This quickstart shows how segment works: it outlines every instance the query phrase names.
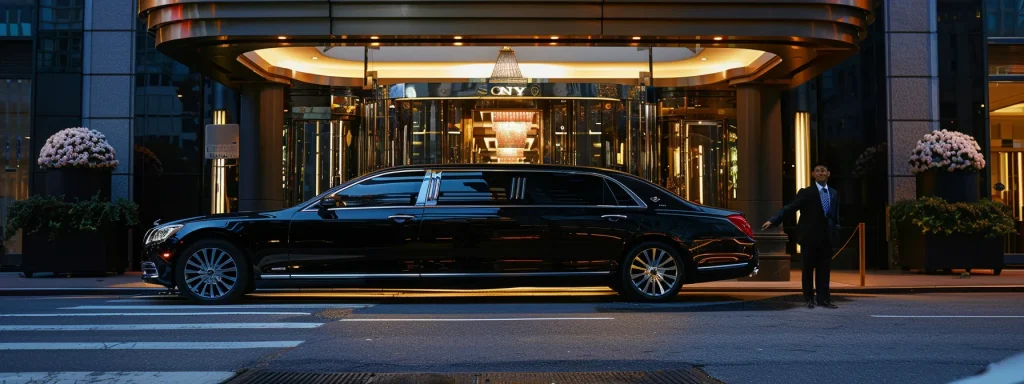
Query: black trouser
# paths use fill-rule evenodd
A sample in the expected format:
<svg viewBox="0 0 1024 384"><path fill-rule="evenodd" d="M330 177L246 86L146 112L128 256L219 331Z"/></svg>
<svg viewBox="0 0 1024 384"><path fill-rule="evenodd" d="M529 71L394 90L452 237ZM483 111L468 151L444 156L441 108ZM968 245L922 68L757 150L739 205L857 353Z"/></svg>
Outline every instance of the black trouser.
<svg viewBox="0 0 1024 384"><path fill-rule="evenodd" d="M814 284L817 288L817 303L822 304L830 299L829 285L830 279L830 264L832 256L832 247L827 241L821 244L817 244L806 246L802 244L801 249L803 257L802 280L802 287L804 299L808 301L815 299L814 294Z"/></svg>

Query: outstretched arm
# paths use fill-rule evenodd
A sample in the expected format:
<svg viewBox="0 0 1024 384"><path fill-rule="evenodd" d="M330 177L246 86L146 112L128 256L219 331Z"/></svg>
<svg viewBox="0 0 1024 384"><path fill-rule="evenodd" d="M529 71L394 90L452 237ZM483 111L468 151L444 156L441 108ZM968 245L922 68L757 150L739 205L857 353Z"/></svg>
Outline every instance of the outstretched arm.
<svg viewBox="0 0 1024 384"><path fill-rule="evenodd" d="M782 207L779 212L762 225L761 229L765 230L772 226L780 224L785 216L797 211L804 203L807 197L807 192L808 188L801 189L790 203Z"/></svg>

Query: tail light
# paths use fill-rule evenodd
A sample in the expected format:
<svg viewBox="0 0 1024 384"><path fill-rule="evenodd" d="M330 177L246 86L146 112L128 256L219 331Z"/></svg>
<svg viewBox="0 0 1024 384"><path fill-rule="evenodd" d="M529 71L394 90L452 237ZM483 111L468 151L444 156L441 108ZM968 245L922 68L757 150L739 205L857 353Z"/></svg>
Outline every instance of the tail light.
<svg viewBox="0 0 1024 384"><path fill-rule="evenodd" d="M753 230L743 215L735 214L737 215L731 215L727 217L729 221L733 223L740 230L751 238L754 238Z"/></svg>

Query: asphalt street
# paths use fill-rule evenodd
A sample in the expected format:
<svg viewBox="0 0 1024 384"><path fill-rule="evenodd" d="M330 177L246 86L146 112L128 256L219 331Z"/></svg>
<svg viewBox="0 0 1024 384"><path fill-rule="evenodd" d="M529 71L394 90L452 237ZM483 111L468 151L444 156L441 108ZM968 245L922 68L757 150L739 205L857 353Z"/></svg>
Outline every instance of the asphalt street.
<svg viewBox="0 0 1024 384"><path fill-rule="evenodd" d="M618 297L582 292L534 296L524 290L501 294L382 297L373 295L295 295L263 294L247 298L244 304L223 307L193 306L177 298L160 296L0 297L0 382L29 382L86 375L94 379L131 377L144 382L218 383L245 369L315 372L521 372L644 371L698 368L725 383L947 383L976 373L987 365L1024 351L1024 294L838 295L839 309L804 308L796 296L783 294L684 294L672 304L639 304L618 301Z"/></svg>

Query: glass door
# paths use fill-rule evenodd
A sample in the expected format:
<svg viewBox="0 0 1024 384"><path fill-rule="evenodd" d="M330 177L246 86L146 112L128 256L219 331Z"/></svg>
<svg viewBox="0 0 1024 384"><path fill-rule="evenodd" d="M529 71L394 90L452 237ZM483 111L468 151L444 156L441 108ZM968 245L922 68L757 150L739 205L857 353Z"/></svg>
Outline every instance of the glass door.
<svg viewBox="0 0 1024 384"><path fill-rule="evenodd" d="M351 122L338 120L295 120L284 132L285 146L283 156L285 173L284 177L285 197L290 203L297 203L308 200L346 180L352 174L343 170L353 166L344 148L354 146L355 139Z"/></svg>
<svg viewBox="0 0 1024 384"><path fill-rule="evenodd" d="M729 176L726 172L730 165L729 151L731 147L721 121L679 120L674 119L667 122L669 154L668 175L665 185L669 190L688 200L699 204L723 207L727 205L730 191Z"/></svg>
<svg viewBox="0 0 1024 384"><path fill-rule="evenodd" d="M3 152L2 174L0 172L0 229L7 220L7 209L12 202L28 198L29 178L33 162L30 155L30 118L31 82L27 80L6 80L0 80L0 148ZM0 241L7 254L20 254L22 250L21 233L6 241Z"/></svg>

